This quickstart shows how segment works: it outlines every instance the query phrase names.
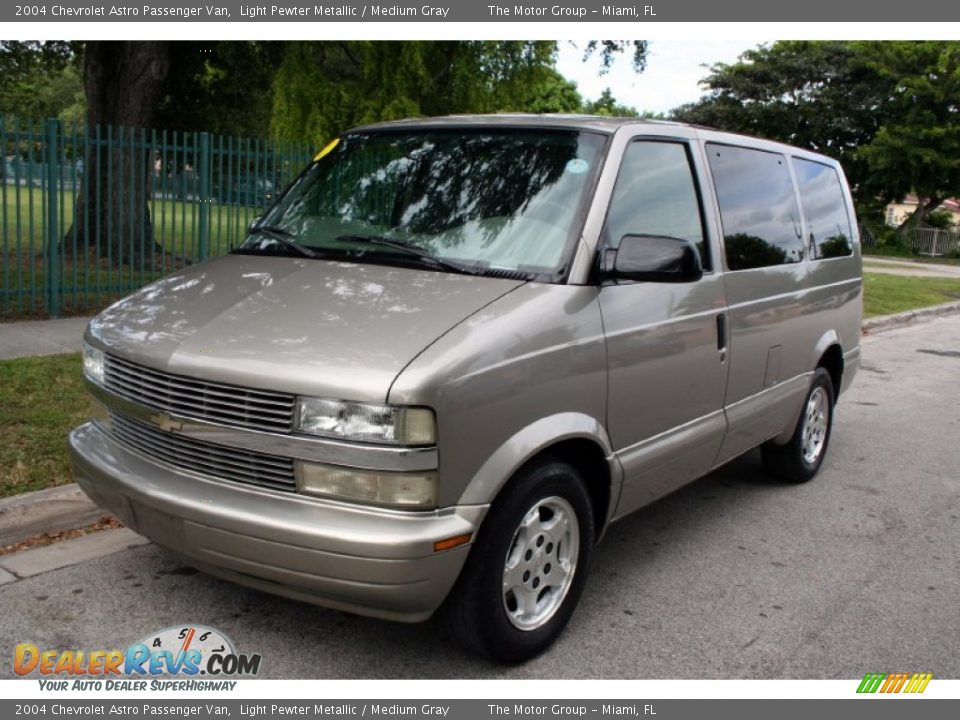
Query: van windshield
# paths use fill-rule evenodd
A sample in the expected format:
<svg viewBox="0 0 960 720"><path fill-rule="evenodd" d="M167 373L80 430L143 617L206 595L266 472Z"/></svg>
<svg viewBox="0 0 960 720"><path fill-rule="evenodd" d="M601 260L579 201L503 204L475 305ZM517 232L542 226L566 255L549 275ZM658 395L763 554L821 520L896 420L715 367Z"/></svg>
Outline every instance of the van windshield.
<svg viewBox="0 0 960 720"><path fill-rule="evenodd" d="M250 234L240 252L291 252L292 242L320 258L338 257L382 263L431 264L435 269L483 274L505 273L555 281L562 277L581 226L601 162L606 137L599 134L557 130L483 129L474 130L349 133L305 172L258 224L266 230Z"/></svg>

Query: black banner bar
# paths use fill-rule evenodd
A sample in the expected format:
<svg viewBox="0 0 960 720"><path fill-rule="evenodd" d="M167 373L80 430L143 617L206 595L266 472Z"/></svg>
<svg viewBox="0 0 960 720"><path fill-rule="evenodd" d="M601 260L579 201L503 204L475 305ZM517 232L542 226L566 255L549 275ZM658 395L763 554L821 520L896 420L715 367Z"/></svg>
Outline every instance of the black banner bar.
<svg viewBox="0 0 960 720"><path fill-rule="evenodd" d="M866 12L870 22L912 22L919 18L936 18L938 24L960 20L960 3L947 3L931 0L916 0L908 5L892 0L874 0L868 6L824 0L808 0L802 3L773 3L767 0L647 0L643 3L586 1L582 2L514 2L482 0L434 0L430 2L298 2L294 0L279 0L261 4L236 0L212 0L208 5L165 1L128 4L98 2L94 0L67 0L30 2L22 4L3 4L0 8L0 22L297 22L569 22L582 23L605 22L640 24L658 22L863 22Z"/></svg>
<svg viewBox="0 0 960 720"><path fill-rule="evenodd" d="M249 720L455 720L578 720L594 718L598 720L654 718L658 720L770 720L808 720L812 718L843 718L847 720L899 720L907 716L913 720L938 720L960 716L960 700L940 700L897 697L862 696L836 700L742 699L705 700L652 699L634 700L355 700L328 699L318 700L246 700L207 698L167 700L115 698L84 700L75 699L13 700L0 701L0 717L52 718L57 717L123 719L146 717Z"/></svg>

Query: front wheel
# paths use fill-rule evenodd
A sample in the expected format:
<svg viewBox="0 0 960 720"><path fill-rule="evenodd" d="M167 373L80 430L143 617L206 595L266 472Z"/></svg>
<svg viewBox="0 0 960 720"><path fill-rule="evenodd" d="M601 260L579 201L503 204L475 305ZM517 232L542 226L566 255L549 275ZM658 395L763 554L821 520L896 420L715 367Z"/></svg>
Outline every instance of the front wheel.
<svg viewBox="0 0 960 720"><path fill-rule="evenodd" d="M582 477L574 467L560 461L546 461L524 469L507 486L493 504L472 548L466 564L445 606L445 615L450 632L467 648L498 661L510 663L520 662L540 653L556 639L570 618L582 592L593 548L594 528L591 502Z"/></svg>
<svg viewBox="0 0 960 720"><path fill-rule="evenodd" d="M790 482L798 483L810 481L819 470L827 451L832 425L835 398L830 374L822 367L816 370L794 433L786 444L778 446L769 441L761 449L764 466L773 474Z"/></svg>

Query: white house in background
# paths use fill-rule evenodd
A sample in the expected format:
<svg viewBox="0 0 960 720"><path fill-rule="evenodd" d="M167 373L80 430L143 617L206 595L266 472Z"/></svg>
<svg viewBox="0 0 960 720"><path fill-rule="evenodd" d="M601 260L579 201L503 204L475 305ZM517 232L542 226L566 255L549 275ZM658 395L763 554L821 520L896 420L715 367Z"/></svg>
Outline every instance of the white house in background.
<svg viewBox="0 0 960 720"><path fill-rule="evenodd" d="M888 226L900 226L907 218L915 212L920 202L916 195L907 195L902 202L887 204L885 212L885 221ZM960 225L960 199L945 200L936 210L951 213L954 225Z"/></svg>

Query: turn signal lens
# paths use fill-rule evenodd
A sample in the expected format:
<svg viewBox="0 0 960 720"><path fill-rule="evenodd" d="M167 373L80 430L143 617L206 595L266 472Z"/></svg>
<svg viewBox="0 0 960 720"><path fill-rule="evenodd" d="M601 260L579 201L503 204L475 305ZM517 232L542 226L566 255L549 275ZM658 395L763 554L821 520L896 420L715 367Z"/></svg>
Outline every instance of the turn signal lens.
<svg viewBox="0 0 960 720"><path fill-rule="evenodd" d="M389 507L416 509L427 509L436 507L436 473L432 471L408 473L364 470L302 462L296 464L297 490L303 494Z"/></svg>
<svg viewBox="0 0 960 720"><path fill-rule="evenodd" d="M435 552L439 552L457 547L469 543L472 536L471 534L462 534L434 542L433 548Z"/></svg>
<svg viewBox="0 0 960 720"><path fill-rule="evenodd" d="M91 346L84 342L83 347L83 360L84 372L87 378L98 384L102 384L104 376L104 352Z"/></svg>

